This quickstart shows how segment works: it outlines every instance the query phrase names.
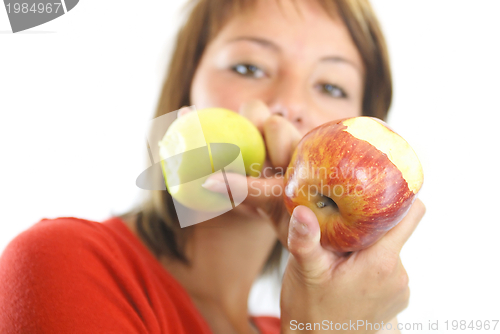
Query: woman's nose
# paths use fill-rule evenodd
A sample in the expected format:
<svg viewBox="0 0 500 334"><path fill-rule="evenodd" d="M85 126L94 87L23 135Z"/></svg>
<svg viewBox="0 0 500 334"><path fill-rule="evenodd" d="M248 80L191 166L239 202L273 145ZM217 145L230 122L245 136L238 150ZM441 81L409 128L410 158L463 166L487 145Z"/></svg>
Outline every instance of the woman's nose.
<svg viewBox="0 0 500 334"><path fill-rule="evenodd" d="M270 110L272 114L279 115L287 119L292 123L300 127L304 121L305 113L307 109L306 104L305 89L296 83L287 82L283 82L274 89L269 99L268 104Z"/></svg>
<svg viewBox="0 0 500 334"><path fill-rule="evenodd" d="M285 104L279 103L275 103L271 105L270 110L272 114L275 114L285 118L289 120L290 122L300 124L298 123L302 123L302 113L299 108L289 107L288 108Z"/></svg>

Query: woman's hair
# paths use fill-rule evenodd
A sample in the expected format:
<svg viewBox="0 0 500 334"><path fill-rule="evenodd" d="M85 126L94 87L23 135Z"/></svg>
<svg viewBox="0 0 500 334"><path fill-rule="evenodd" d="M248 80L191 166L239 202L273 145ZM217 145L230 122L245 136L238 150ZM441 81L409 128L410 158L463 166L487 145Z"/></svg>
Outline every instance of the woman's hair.
<svg viewBox="0 0 500 334"><path fill-rule="evenodd" d="M255 4L255 0L191 0L188 4L189 14L186 21L178 33L174 48L154 118L179 109L184 106L191 106L190 91L194 75L204 51L208 44L216 35L231 16ZM383 34L371 6L367 0L317 0L332 18L340 18L344 21L361 56L365 67L364 90L362 109L363 115L372 116L385 119L390 106L392 95L392 85L388 54ZM120 216L124 218L137 213L136 225L139 235L157 257L164 255L170 256L189 264L185 255L184 246L192 227L180 228L172 199L168 191L152 190L140 207ZM270 269L278 264L282 249L281 243L277 242L266 264L265 269ZM154 182L163 182L161 173L156 173Z"/></svg>

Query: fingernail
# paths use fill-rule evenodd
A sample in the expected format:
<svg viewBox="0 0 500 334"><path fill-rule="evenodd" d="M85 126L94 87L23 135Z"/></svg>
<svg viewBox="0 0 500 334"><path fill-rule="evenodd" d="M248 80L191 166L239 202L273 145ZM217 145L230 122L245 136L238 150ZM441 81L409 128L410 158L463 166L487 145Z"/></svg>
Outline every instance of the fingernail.
<svg viewBox="0 0 500 334"><path fill-rule="evenodd" d="M298 221L293 215L292 217L292 226L295 232L296 231L299 235L303 236L307 235L309 233L309 229L307 225Z"/></svg>
<svg viewBox="0 0 500 334"><path fill-rule="evenodd" d="M182 108L178 110L177 114L177 118L181 117L182 116L191 111L189 107L182 107Z"/></svg>
<svg viewBox="0 0 500 334"><path fill-rule="evenodd" d="M210 178L208 178L202 185L202 187L208 190L213 192L226 193L227 191L227 187L225 183L225 182L216 179Z"/></svg>

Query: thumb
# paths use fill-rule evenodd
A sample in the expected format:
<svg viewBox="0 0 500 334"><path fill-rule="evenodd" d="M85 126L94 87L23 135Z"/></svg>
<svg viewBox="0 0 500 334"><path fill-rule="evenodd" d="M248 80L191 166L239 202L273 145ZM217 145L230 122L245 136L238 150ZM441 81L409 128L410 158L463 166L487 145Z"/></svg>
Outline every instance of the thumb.
<svg viewBox="0 0 500 334"><path fill-rule="evenodd" d="M290 221L288 237L288 250L292 256L290 257L291 265L295 267L304 278L310 281L316 281L324 277L326 272L332 269L333 265L339 260L338 256L322 247L320 243L321 233L318 221L312 210L304 206L297 206L294 210Z"/></svg>

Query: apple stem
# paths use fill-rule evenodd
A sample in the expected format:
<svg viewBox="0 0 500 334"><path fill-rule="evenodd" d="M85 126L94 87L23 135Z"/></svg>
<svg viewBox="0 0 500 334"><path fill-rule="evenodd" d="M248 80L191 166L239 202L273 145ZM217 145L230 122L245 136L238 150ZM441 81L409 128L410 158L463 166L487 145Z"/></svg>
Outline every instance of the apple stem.
<svg viewBox="0 0 500 334"><path fill-rule="evenodd" d="M338 211L338 206L334 200L329 197L322 195L321 196L321 200L319 200L316 204L319 209L324 208L328 206L337 211Z"/></svg>

